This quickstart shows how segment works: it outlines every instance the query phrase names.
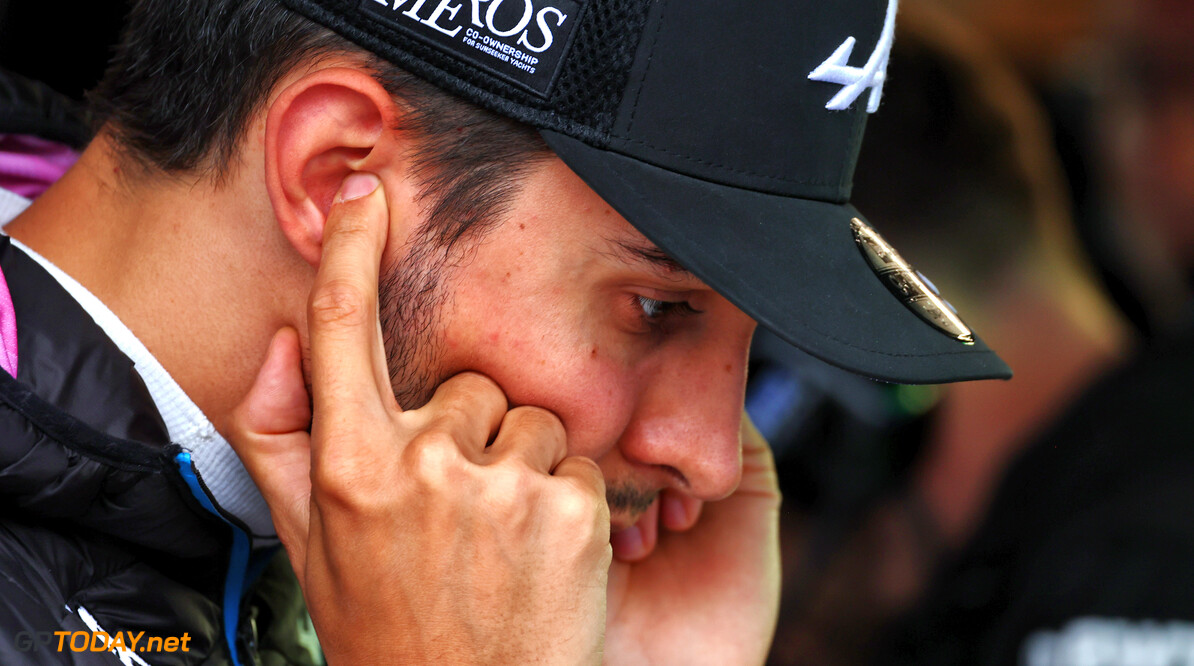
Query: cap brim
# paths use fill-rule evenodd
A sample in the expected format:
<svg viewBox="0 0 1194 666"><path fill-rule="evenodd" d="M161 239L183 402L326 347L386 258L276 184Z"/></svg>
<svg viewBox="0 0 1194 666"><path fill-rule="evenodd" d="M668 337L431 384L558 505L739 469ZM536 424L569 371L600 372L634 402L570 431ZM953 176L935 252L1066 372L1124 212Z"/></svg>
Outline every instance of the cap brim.
<svg viewBox="0 0 1194 666"><path fill-rule="evenodd" d="M829 363L875 379L896 383L923 384L1012 377L1009 367L976 335L973 344L962 343L925 322L891 293L870 266L855 240L849 220L862 217L852 206L756 192L686 176L610 151L598 149L559 133L542 130L545 141L571 169L652 242L758 322L798 348Z"/></svg>

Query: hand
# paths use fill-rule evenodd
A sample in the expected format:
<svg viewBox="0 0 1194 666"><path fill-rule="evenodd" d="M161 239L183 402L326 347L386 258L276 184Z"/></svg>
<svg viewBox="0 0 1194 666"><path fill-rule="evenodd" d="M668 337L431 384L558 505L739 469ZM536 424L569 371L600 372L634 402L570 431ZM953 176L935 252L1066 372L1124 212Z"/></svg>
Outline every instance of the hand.
<svg viewBox="0 0 1194 666"><path fill-rule="evenodd" d="M687 531L661 531L654 551L637 562L614 561L610 570L605 663L626 666L638 665L762 664L766 658L777 623L780 591L779 512L781 498L773 458L765 441L744 413L742 421L743 477L737 490L727 499L706 504L699 522ZM674 505L660 512L659 502L677 502L677 497L662 497L641 520L658 520L659 513L682 516L663 521L671 530L687 528L695 518L694 506L689 504L687 521ZM642 533L654 534L654 526Z"/></svg>
<svg viewBox="0 0 1194 666"><path fill-rule="evenodd" d="M309 303L312 403L304 386L298 336L292 328L277 332L253 388L234 413L231 441L269 504L278 534L289 554L329 663L504 663L592 664L601 661L607 574L611 556L604 482L595 462L566 455L564 427L552 413L531 406L507 410L508 400L492 379L464 372L442 384L424 408L403 412L392 394L377 316L377 284L388 219L384 194L378 186L370 195L333 205L325 227L322 258Z"/></svg>

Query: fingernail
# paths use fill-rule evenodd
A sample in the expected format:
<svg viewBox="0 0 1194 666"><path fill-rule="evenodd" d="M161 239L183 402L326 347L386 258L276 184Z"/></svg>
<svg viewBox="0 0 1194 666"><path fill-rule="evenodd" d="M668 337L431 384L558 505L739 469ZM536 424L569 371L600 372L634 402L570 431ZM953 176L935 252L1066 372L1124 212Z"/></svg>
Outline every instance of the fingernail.
<svg viewBox="0 0 1194 666"><path fill-rule="evenodd" d="M336 198L338 202L345 202L354 200L368 195L375 191L380 183L379 179L375 174L364 172L354 172L344 180Z"/></svg>
<svg viewBox="0 0 1194 666"><path fill-rule="evenodd" d="M661 499L661 510L665 525L672 529L678 529L687 525L688 517L685 504L680 500L666 496Z"/></svg>
<svg viewBox="0 0 1194 666"><path fill-rule="evenodd" d="M611 538L611 544L614 550L614 555L620 559L638 558L644 546L642 533L639 527L635 525L612 535Z"/></svg>

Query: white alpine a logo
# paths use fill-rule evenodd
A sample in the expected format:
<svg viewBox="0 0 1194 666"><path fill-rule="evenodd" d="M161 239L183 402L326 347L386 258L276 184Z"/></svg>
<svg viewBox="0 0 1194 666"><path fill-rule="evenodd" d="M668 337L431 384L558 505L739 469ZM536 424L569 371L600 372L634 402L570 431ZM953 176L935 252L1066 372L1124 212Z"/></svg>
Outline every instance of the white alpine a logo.
<svg viewBox="0 0 1194 666"><path fill-rule="evenodd" d="M889 0L885 22L881 35L873 51L864 66L860 68L847 65L857 40L853 37L848 37L833 54L807 76L811 80L837 84L844 87L825 105L828 110L844 110L849 108L865 90L871 90L867 109L868 113L874 113L879 107L891 49L893 42L898 0Z"/></svg>

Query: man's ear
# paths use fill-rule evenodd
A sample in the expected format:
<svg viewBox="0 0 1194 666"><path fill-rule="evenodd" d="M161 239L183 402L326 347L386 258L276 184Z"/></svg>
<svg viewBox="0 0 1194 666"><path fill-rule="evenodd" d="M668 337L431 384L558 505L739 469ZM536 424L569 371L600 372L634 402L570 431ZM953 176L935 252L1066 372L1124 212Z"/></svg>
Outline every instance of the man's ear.
<svg viewBox="0 0 1194 666"><path fill-rule="evenodd" d="M347 176L356 171L372 171L384 180L395 167L391 160L396 152L393 128L397 109L391 97L375 79L361 71L338 67L316 71L291 84L272 101L266 118L265 137L265 172L267 189L280 229L299 254L312 265L319 265L324 224L334 196Z"/></svg>

